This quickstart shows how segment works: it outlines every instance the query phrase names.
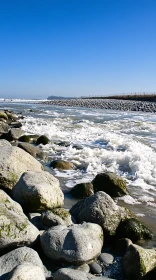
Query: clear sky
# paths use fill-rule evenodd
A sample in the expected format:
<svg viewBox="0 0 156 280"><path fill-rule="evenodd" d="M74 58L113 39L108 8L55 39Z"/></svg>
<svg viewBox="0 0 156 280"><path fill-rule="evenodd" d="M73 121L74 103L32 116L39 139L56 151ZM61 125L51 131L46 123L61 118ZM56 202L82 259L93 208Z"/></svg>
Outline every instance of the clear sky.
<svg viewBox="0 0 156 280"><path fill-rule="evenodd" d="M71 96L94 95L108 95L113 94L146 91L144 92L156 91L156 0L0 0L0 98L46 98L50 95Z"/></svg>

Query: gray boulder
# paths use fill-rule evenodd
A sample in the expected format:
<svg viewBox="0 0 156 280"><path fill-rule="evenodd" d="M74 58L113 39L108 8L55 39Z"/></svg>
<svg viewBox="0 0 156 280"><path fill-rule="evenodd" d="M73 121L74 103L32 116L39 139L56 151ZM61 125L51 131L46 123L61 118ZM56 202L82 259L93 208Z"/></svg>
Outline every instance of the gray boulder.
<svg viewBox="0 0 156 280"><path fill-rule="evenodd" d="M103 277L97 277L89 273L85 273L81 271L76 270L69 268L62 268L58 270L54 273L53 278L53 280L91 280L89 279L94 280L109 280L109 279L111 280L111 278L107 279L109 278Z"/></svg>
<svg viewBox="0 0 156 280"><path fill-rule="evenodd" d="M7 146L11 146L10 142L4 139L0 139L0 147Z"/></svg>
<svg viewBox="0 0 156 280"><path fill-rule="evenodd" d="M33 265L40 267L43 272L44 270L44 268L41 260L37 252L34 250L30 248L26 247L23 247L16 249L0 257L0 280L1 278L1 277L10 272L16 267L22 264L23 263L28 262L32 264ZM3 279L5 279L4 277Z"/></svg>
<svg viewBox="0 0 156 280"><path fill-rule="evenodd" d="M7 134L6 136L6 140L11 141L17 140L24 132L24 131L19 128L11 128Z"/></svg>
<svg viewBox="0 0 156 280"><path fill-rule="evenodd" d="M145 249L137 245L133 244L131 244L128 249L127 253L124 255L123 262L123 268L125 277L130 280L132 279L137 280L141 279L141 277L151 270L156 266L156 249Z"/></svg>
<svg viewBox="0 0 156 280"><path fill-rule="evenodd" d="M6 276L5 280L32 280L30 279L37 280L44 280L46 279L43 271L40 267L30 263L26 262L23 263L19 265L11 271L7 277Z"/></svg>
<svg viewBox="0 0 156 280"><path fill-rule="evenodd" d="M31 155L36 158L37 157L43 159L45 159L45 155L44 153L40 148L36 147L29 143L18 143L18 147L24 150Z"/></svg>
<svg viewBox="0 0 156 280"><path fill-rule="evenodd" d="M116 230L121 220L124 220L132 216L132 215L128 209L118 206L109 195L103 192L98 192L93 195L76 203L71 209L70 212L72 216L74 216L77 221L81 223L83 221L95 223L99 224L103 229L106 236L107 235L112 236L116 234Z"/></svg>
<svg viewBox="0 0 156 280"><path fill-rule="evenodd" d="M102 191L103 191L108 194L112 197L116 197L125 195L129 193L126 186L126 182L121 177L116 174L112 172L105 172L97 175L96 176L92 182L94 189L95 192Z"/></svg>
<svg viewBox="0 0 156 280"><path fill-rule="evenodd" d="M0 135L7 133L9 129L9 127L7 123L0 121Z"/></svg>
<svg viewBox="0 0 156 280"><path fill-rule="evenodd" d="M15 185L19 179L22 174L23 173L29 170L38 171L39 171L43 170L43 166L35 159L33 157L23 150L17 147L9 146L4 146L2 150L1 148L0 159L0 188L12 189Z"/></svg>
<svg viewBox="0 0 156 280"><path fill-rule="evenodd" d="M1 215L0 224L0 250L3 251L8 248L13 248L18 245L19 246L28 245L28 246L34 243L39 235L39 231L38 230L34 225L30 223L28 219L23 212L23 211L20 205L14 201L2 190L0 190L0 211Z"/></svg>
<svg viewBox="0 0 156 280"><path fill-rule="evenodd" d="M75 185L70 192L73 197L74 195L74 197L79 199L80 198L85 198L90 196L94 194L94 191L92 183L81 183L76 185Z"/></svg>
<svg viewBox="0 0 156 280"><path fill-rule="evenodd" d="M96 257L100 254L103 244L103 233L102 229L99 225L90 223L84 223L82 224L75 224L68 227L62 226L56 226L51 228L43 233L40 238L41 240L41 246L46 256L51 259L57 261L63 261L68 262L74 264L81 264L89 261Z"/></svg>
<svg viewBox="0 0 156 280"><path fill-rule="evenodd" d="M12 191L12 196L15 201L19 202L26 211L31 212L38 212L59 207L61 207L64 203L64 196L62 191L60 187L59 180L49 173L45 171L37 172L33 171L24 172L20 179L15 186Z"/></svg>
<svg viewBox="0 0 156 280"><path fill-rule="evenodd" d="M50 227L58 225L64 225L68 226L72 224L72 221L70 213L66 209L60 208L54 208L56 209L48 210L46 211L41 214L41 220L43 224L44 225L49 228Z"/></svg>

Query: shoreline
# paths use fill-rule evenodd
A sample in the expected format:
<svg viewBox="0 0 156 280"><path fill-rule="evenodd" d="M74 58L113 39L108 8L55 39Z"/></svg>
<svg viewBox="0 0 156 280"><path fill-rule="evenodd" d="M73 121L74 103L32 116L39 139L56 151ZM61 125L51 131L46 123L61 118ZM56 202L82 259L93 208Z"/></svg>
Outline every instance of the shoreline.
<svg viewBox="0 0 156 280"><path fill-rule="evenodd" d="M39 103L41 104L54 105L61 106L78 107L82 107L98 109L107 109L111 110L128 111L138 111L143 112L156 113L156 102L136 101L127 100L103 99L66 99L62 100L50 100L42 102Z"/></svg>

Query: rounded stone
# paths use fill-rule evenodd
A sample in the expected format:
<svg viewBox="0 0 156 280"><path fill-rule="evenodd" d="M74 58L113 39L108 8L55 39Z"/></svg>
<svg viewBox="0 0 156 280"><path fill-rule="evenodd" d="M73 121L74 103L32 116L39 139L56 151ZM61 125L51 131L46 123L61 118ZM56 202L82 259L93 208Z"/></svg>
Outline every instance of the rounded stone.
<svg viewBox="0 0 156 280"><path fill-rule="evenodd" d="M89 265L91 273L96 274L101 274L102 272L102 268L97 262L93 262L90 264Z"/></svg>
<svg viewBox="0 0 156 280"><path fill-rule="evenodd" d="M36 144L39 145L40 144L45 145L49 143L49 140L47 136L43 135L41 136L37 139Z"/></svg>
<svg viewBox="0 0 156 280"><path fill-rule="evenodd" d="M7 277L6 276L5 280L32 280L30 279L37 280L45 280L45 276L43 271L40 267L27 262L25 262L19 265L11 271Z"/></svg>
<svg viewBox="0 0 156 280"><path fill-rule="evenodd" d="M113 263L114 259L113 255L107 253L103 253L99 256L99 260L102 262L104 262L104 264L109 265Z"/></svg>

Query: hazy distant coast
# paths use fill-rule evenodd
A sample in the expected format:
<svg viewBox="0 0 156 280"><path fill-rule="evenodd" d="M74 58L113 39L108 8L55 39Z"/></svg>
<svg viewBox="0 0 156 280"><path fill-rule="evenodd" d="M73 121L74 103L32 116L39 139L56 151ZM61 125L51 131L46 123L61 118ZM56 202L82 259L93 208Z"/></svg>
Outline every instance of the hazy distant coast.
<svg viewBox="0 0 156 280"><path fill-rule="evenodd" d="M150 112L155 113L156 111L156 102L137 101L127 100L106 99L84 99L81 98L77 99L72 99L54 100L50 100L43 102L45 104L62 106L81 107L93 108L98 109L108 109L112 110L131 111L135 111Z"/></svg>

